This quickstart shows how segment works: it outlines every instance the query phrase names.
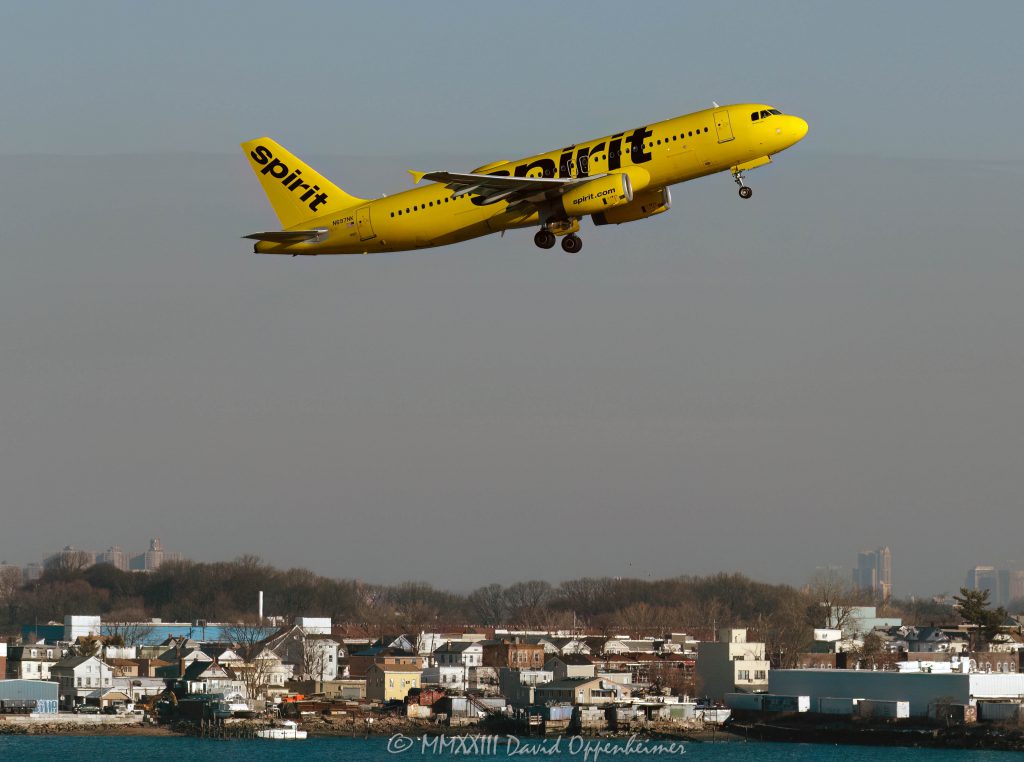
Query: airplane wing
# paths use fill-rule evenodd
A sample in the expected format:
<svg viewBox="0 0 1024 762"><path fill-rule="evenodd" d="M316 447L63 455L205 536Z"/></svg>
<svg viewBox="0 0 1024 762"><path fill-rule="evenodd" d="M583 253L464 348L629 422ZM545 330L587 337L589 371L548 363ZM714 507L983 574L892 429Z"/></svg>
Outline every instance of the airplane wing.
<svg viewBox="0 0 1024 762"><path fill-rule="evenodd" d="M271 231L253 233L243 236L243 238L264 241L289 244L290 243L298 243L309 240L314 239L328 231L325 229L313 229L311 230Z"/></svg>
<svg viewBox="0 0 1024 762"><path fill-rule="evenodd" d="M569 188L604 175L597 175L575 178L515 177L468 173L455 173L443 171L423 172L410 171L417 183L422 179L444 184L448 188L455 191L454 196L471 195L480 197L483 205L489 205L504 200L512 206L523 206L558 197Z"/></svg>

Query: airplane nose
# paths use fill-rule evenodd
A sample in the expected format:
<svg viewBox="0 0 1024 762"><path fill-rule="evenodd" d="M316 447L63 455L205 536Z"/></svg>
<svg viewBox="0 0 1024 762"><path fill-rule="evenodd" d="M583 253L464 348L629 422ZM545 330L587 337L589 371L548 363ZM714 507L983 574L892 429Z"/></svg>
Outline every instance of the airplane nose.
<svg viewBox="0 0 1024 762"><path fill-rule="evenodd" d="M809 127L807 122L803 119L798 117L793 117L794 123L795 141L800 141L806 136Z"/></svg>

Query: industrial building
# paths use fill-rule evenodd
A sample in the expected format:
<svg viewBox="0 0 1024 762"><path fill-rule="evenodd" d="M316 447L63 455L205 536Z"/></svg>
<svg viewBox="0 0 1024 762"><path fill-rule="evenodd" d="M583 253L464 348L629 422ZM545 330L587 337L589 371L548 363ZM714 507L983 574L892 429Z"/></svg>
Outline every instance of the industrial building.
<svg viewBox="0 0 1024 762"><path fill-rule="evenodd" d="M49 681L30 679L12 679L10 680L0 680L0 709L6 713L31 714L35 715L52 714L58 714L58 683ZM19 703L28 705L29 711L7 712L8 709L18 708Z"/></svg>
<svg viewBox="0 0 1024 762"><path fill-rule="evenodd" d="M937 704L973 705L980 701L1024 702L1024 673L994 673L970 671L968 661L950 663L937 662L918 667L916 663L907 663L907 668L900 671L817 669L771 670L768 677L769 694L810 697L810 707L816 707L823 698L864 699L880 701L908 701L910 717L928 717Z"/></svg>

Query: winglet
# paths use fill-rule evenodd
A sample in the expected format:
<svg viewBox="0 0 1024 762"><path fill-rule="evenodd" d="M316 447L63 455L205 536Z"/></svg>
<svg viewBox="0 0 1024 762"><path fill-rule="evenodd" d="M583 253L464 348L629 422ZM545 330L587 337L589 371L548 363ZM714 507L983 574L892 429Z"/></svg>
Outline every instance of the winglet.
<svg viewBox="0 0 1024 762"><path fill-rule="evenodd" d="M427 173L414 170L407 170L411 176L412 174L414 184L418 184L423 178Z"/></svg>

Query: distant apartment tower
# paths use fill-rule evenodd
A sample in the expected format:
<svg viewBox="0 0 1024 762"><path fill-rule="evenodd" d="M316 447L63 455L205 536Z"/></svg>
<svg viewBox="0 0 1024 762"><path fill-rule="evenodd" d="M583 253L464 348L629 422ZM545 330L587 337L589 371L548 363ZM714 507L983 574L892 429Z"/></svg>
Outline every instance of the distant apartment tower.
<svg viewBox="0 0 1024 762"><path fill-rule="evenodd" d="M1024 600L1024 570L1013 570L1009 572L1008 604L1020 600Z"/></svg>
<svg viewBox="0 0 1024 762"><path fill-rule="evenodd" d="M104 564L108 564L120 570L125 571L129 571L129 556L121 546L112 546L104 552L97 555L97 563Z"/></svg>
<svg viewBox="0 0 1024 762"><path fill-rule="evenodd" d="M965 582L965 588L976 591L985 590L989 591L989 600L991 604L997 606L1006 605L1011 599L1011 572L988 565L978 565L969 570Z"/></svg>
<svg viewBox="0 0 1024 762"><path fill-rule="evenodd" d="M42 576L44 569L43 564L39 562L30 562L23 568L22 572L23 582L27 583L37 580Z"/></svg>
<svg viewBox="0 0 1024 762"><path fill-rule="evenodd" d="M152 538L149 545L149 549L144 553L132 557L130 561L130 568L133 570L148 571L156 571L163 564L170 561L178 561L182 560L182 554L175 552L171 552L165 551L159 538Z"/></svg>
<svg viewBox="0 0 1024 762"><path fill-rule="evenodd" d="M892 562L890 548L888 546L879 548L874 551L861 551L858 555L858 561L853 573L853 584L855 588L864 591L869 591L875 596L884 600L890 599L892 594Z"/></svg>

